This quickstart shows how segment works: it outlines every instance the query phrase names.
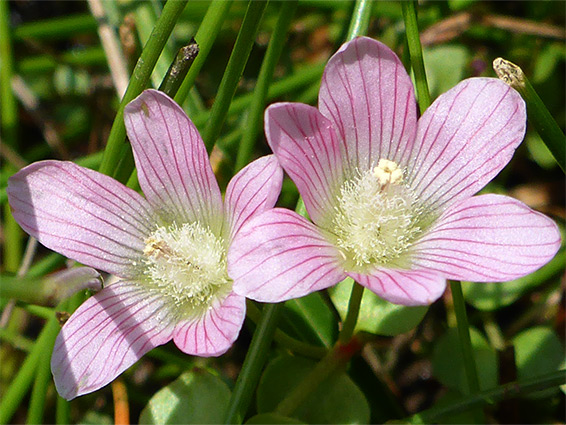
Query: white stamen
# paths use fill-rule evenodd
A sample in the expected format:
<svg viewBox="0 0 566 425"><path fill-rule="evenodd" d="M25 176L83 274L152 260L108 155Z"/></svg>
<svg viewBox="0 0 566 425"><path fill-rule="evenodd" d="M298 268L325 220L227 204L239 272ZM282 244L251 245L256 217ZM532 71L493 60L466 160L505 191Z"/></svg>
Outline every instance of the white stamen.
<svg viewBox="0 0 566 425"><path fill-rule="evenodd" d="M145 273L150 283L173 298L177 304L189 303L193 307L204 307L208 306L213 296L220 290L227 287L229 281L226 264L226 249L224 241L219 237L213 234L208 227L204 227L198 223L185 223L180 228L174 224L168 227L159 227L146 241L146 246L143 252L146 257L146 266Z"/></svg>
<svg viewBox="0 0 566 425"><path fill-rule="evenodd" d="M423 211L419 206L416 197L409 187L403 184L403 171L395 162L380 158L378 166L344 183L341 190L331 232L337 237L336 244L349 260L351 267L358 268L370 265L384 265L399 260L420 233Z"/></svg>

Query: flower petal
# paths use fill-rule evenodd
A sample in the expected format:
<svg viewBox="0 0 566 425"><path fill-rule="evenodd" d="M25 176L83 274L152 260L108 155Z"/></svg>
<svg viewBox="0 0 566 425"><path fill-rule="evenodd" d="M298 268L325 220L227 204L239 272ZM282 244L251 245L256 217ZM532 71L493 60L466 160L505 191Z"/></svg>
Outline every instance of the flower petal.
<svg viewBox="0 0 566 425"><path fill-rule="evenodd" d="M61 396L69 400L81 395L95 391L108 384L150 350L171 340L174 328L175 305L168 302L156 292L149 292L136 283L122 281L107 287L81 305L65 324L56 340L51 362L51 366L57 390Z"/></svg>
<svg viewBox="0 0 566 425"><path fill-rule="evenodd" d="M231 179L226 190L224 207L230 233L229 240L231 240L233 236L239 229L243 223L253 215L261 212L274 206L280 193L282 184L283 172L274 155L269 155L258 159L249 164Z"/></svg>
<svg viewBox="0 0 566 425"><path fill-rule="evenodd" d="M525 104L517 92L498 79L488 78L472 78L464 81L437 99L423 115L419 122L417 138L407 170L408 180L421 200L432 209L444 209L449 205L473 195L493 179L510 160L516 148L523 139L526 122Z"/></svg>
<svg viewBox="0 0 566 425"><path fill-rule="evenodd" d="M328 62L322 80L319 95L319 108L322 114L332 121L339 136L344 141L348 163L352 166L367 170L372 164L376 165L382 157L399 163L404 152L412 146L417 126L416 105L412 83L403 66L393 51L383 44L370 38L360 37L344 45Z"/></svg>
<svg viewBox="0 0 566 425"><path fill-rule="evenodd" d="M179 105L166 95L155 90L146 90L125 108L124 117L127 131L133 148L140 184L145 195L157 211L168 220L178 219L187 222L201 221L207 223L214 233L218 232L222 223L222 203L221 194L203 142L196 128Z"/></svg>
<svg viewBox="0 0 566 425"><path fill-rule="evenodd" d="M368 288L382 298L393 303L408 306L428 305L434 302L444 293L446 286L446 279L439 274L434 272L423 270L405 270L379 269L371 274L348 273L348 275L360 284Z"/></svg>
<svg viewBox="0 0 566 425"><path fill-rule="evenodd" d="M23 169L10 178L7 190L11 207L15 218L24 230L49 248L81 263L124 277L132 277L135 273L131 264L140 259L145 245L144 241L152 230L151 219L153 215L150 205L137 193L109 177L70 162L52 161L40 161Z"/></svg>
<svg viewBox="0 0 566 425"><path fill-rule="evenodd" d="M341 259L339 251L329 243L314 225L294 212L284 209L276 208L267 211L246 222L234 239L228 253L228 274L234 280L233 287L234 292L261 302L278 302L299 297L331 286L346 278L340 263Z"/></svg>
<svg viewBox="0 0 566 425"><path fill-rule="evenodd" d="M226 298L219 300L215 300L212 305L203 316L192 320L182 322L176 327L174 335L174 343L185 353L202 357L219 356L226 352L230 348L237 338L244 321L246 309L245 299L246 298L231 292Z"/></svg>
<svg viewBox="0 0 566 425"><path fill-rule="evenodd" d="M560 247L560 235L556 224L546 216L532 210L522 203L512 198L500 195L489 194L473 197L451 207L444 214L425 236L411 247L411 255L416 265L439 273L450 279L467 280L482 282L512 280L530 273L539 268L550 260Z"/></svg>
<svg viewBox="0 0 566 425"><path fill-rule="evenodd" d="M342 158L338 141L331 123L313 107L303 104L279 103L270 106L265 112L265 129L268 142L280 163L296 185L304 200L306 208L312 220L321 226L327 217L329 212L333 211L333 206L343 181Z"/></svg>

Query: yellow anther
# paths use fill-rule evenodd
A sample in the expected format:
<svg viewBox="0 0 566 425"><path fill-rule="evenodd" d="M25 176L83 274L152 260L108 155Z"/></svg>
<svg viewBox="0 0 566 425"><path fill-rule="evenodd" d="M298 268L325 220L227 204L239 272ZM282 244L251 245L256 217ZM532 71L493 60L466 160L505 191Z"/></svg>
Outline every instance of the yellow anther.
<svg viewBox="0 0 566 425"><path fill-rule="evenodd" d="M379 159L378 166L373 169L373 175L378 179L380 184L384 186L390 183L394 184L402 182L403 178L403 172L394 161L392 161L385 159Z"/></svg>

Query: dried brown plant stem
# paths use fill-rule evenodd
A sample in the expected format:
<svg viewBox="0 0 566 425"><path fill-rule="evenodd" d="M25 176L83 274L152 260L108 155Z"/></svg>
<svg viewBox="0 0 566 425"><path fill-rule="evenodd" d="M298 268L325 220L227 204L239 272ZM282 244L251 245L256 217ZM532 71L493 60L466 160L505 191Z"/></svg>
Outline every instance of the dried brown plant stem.
<svg viewBox="0 0 566 425"><path fill-rule="evenodd" d="M107 58L114 85L119 98L123 97L129 82L129 74L126 61L119 40L118 36L110 25L106 21L106 16L103 5L101 0L88 0L89 7L93 15L99 23L98 31L101 42Z"/></svg>

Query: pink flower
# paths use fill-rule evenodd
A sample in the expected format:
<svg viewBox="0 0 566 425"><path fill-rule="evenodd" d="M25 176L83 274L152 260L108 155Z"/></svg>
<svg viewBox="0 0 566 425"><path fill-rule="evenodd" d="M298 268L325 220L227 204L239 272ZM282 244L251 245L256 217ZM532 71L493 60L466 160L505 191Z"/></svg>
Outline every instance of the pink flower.
<svg viewBox="0 0 566 425"><path fill-rule="evenodd" d="M234 290L253 299L265 302L297 297L334 285L349 276L386 300L402 305L420 305L432 303L445 291L446 279L481 281L506 281L525 275L539 268L554 256L560 245L559 232L554 222L515 199L495 194L472 196L494 178L509 161L525 134L525 104L515 91L497 79L487 78L468 79L438 98L417 122L416 105L411 81L396 55L383 44L368 38L358 38L346 44L330 59L324 73L319 94L319 109L304 104L280 103L269 106L265 115L267 140L282 166L297 186L313 223L290 211L276 208L254 217L236 237L227 268L235 281ZM268 286L260 277L268 274L272 276Z"/></svg>
<svg viewBox="0 0 566 425"><path fill-rule="evenodd" d="M255 160L233 178L227 188L224 203L202 140L195 127L180 107L165 94L148 89L125 108L125 122L134 153L140 183L146 198L109 177L68 162L42 161L26 167L10 179L8 194L15 218L25 230L47 247L77 261L119 276L122 280L105 288L82 304L63 327L56 341L51 364L58 393L68 399L96 390L107 384L151 349L172 340L185 353L201 356L218 356L225 352L237 338L245 317L245 298L234 292L226 264L232 242L244 222L257 213L273 207L281 189L282 171L273 155Z"/></svg>

